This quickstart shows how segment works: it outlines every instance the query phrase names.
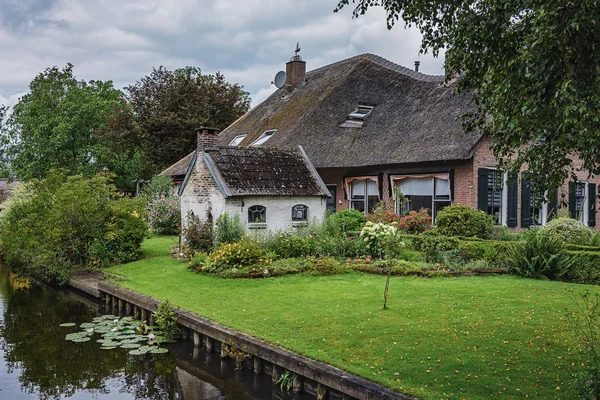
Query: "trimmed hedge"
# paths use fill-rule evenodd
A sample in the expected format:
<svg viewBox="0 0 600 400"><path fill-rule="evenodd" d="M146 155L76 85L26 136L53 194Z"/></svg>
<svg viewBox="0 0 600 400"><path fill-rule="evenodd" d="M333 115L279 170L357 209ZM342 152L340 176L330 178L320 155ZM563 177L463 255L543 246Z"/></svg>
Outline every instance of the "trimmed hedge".
<svg viewBox="0 0 600 400"><path fill-rule="evenodd" d="M571 282L585 284L600 284L600 251L579 251L567 250L566 253L568 260L563 270L560 274L560 279Z"/></svg>

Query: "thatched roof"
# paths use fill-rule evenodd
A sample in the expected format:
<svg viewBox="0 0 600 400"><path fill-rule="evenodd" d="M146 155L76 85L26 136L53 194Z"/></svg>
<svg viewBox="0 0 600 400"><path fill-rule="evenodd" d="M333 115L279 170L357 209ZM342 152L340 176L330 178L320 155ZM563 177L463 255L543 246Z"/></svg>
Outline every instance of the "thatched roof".
<svg viewBox="0 0 600 400"><path fill-rule="evenodd" d="M189 164L195 152L195 150L188 155L163 171L159 175L176 177L177 176L185 176Z"/></svg>
<svg viewBox="0 0 600 400"><path fill-rule="evenodd" d="M363 54L306 73L306 83L291 91L283 87L219 134L219 145L227 145L237 135L247 134L240 146L247 146L268 129L278 129L265 145L280 148L290 148L301 144L316 168L331 167L350 167L469 159L481 135L463 135L461 123L456 119L470 109L470 97L463 95L453 95L454 88L443 84L443 76L432 76L419 73L371 54ZM359 104L375 106L361 128L340 127Z"/></svg>
<svg viewBox="0 0 600 400"><path fill-rule="evenodd" d="M328 190L301 147L295 150L281 150L272 148L250 147L228 147L211 147L204 149L202 154L203 160L224 196L273 195L302 196L329 196Z"/></svg>

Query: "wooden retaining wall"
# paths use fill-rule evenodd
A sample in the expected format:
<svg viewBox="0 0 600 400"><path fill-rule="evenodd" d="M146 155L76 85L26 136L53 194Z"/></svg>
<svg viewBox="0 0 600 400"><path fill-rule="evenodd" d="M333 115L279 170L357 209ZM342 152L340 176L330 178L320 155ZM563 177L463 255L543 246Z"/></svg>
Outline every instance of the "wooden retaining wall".
<svg viewBox="0 0 600 400"><path fill-rule="evenodd" d="M220 351L222 358L227 356L227 348L234 348L252 356L252 365L255 374L266 373L272 375L272 381L276 382L285 371L291 371L293 382L293 392L298 393L304 391L315 394L318 400L332 399L389 400L414 400L413 398L393 391L383 386L356 376L324 363L297 354L252 337L187 311L174 308L178 322L182 327L186 338L194 341L195 348L203 348L208 352ZM104 301L106 310L117 315L129 315L152 322L153 318L152 313L157 310L159 302L151 298L138 293L100 280L97 285L100 298Z"/></svg>

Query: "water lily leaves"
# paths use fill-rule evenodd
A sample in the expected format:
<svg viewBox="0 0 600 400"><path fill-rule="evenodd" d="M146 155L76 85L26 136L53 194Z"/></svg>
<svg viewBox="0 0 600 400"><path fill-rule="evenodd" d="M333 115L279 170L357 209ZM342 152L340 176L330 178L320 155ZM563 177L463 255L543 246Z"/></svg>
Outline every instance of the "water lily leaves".
<svg viewBox="0 0 600 400"><path fill-rule="evenodd" d="M68 323L63 323L58 326L62 327L73 327L77 325L74 323L70 322Z"/></svg>
<svg viewBox="0 0 600 400"><path fill-rule="evenodd" d="M164 348L156 348L151 350L150 349L150 353L154 354L158 354L167 353L168 351L168 349Z"/></svg>
<svg viewBox="0 0 600 400"><path fill-rule="evenodd" d="M117 346L103 346L101 347L100 348L100 349L105 350L109 350L117 348Z"/></svg>
<svg viewBox="0 0 600 400"><path fill-rule="evenodd" d="M141 347L141 345L136 343L125 343L120 345L121 348L130 349L135 349Z"/></svg>
<svg viewBox="0 0 600 400"><path fill-rule="evenodd" d="M96 326L96 324L94 323L82 323L81 325L80 323L80 328L88 329L89 328L95 328Z"/></svg>
<svg viewBox="0 0 600 400"><path fill-rule="evenodd" d="M70 340L74 342L77 343L86 342L92 340L88 337L82 337L80 338L75 338Z"/></svg>
<svg viewBox="0 0 600 400"><path fill-rule="evenodd" d="M139 349L136 349L129 351L129 354L134 355L143 355L147 353L147 351L143 351L138 348Z"/></svg>

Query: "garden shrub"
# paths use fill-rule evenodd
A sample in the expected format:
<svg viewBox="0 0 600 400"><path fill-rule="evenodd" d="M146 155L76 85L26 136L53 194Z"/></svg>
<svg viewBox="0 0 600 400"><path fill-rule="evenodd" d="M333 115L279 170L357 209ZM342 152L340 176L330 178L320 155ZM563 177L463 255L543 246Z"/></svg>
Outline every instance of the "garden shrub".
<svg viewBox="0 0 600 400"><path fill-rule="evenodd" d="M150 229L154 232L160 235L177 235L180 233L181 223L180 201L178 197L172 194L159 194L151 198L147 204Z"/></svg>
<svg viewBox="0 0 600 400"><path fill-rule="evenodd" d="M182 231L182 238L184 242L184 253L188 258L193 256L196 252L210 252L213 247L213 229L212 216L209 211L206 213L206 217L203 221L196 215L192 211L188 211Z"/></svg>
<svg viewBox="0 0 600 400"><path fill-rule="evenodd" d="M176 339L181 333L179 326L177 323L177 316L173 310L172 305L168 299L159 303L157 312L153 313L154 315L154 319L156 324L164 334L167 339L172 340Z"/></svg>
<svg viewBox="0 0 600 400"><path fill-rule="evenodd" d="M287 258L299 258L314 255L314 248L316 244L307 237L303 237L293 232L289 232L277 232L264 242L264 246L267 250L277 254L278 257L286 259Z"/></svg>
<svg viewBox="0 0 600 400"><path fill-rule="evenodd" d="M456 237L447 236L437 233L433 234L425 235L421 245L421 251L423 251L428 262L434 262L439 261L440 257L440 253L449 251L453 251L457 249L459 245L459 241Z"/></svg>
<svg viewBox="0 0 600 400"><path fill-rule="evenodd" d="M507 241L516 239L515 235L511 233L508 227L501 225L494 225L490 230L488 236L485 238L491 240Z"/></svg>
<svg viewBox="0 0 600 400"><path fill-rule="evenodd" d="M376 208L373 212L367 215L367 220L376 223L385 223L397 226L399 222L402 217L398 214L388 209L382 208Z"/></svg>
<svg viewBox="0 0 600 400"><path fill-rule="evenodd" d="M404 243L396 239L397 228L394 226L385 222L374 223L368 220L361 231L360 236L367 245L372 254L380 257L381 258L385 256L393 256L393 254L398 252L404 247Z"/></svg>
<svg viewBox="0 0 600 400"><path fill-rule="evenodd" d="M238 242L232 243L223 243L212 253L208 256L203 264L200 268L201 272L216 274L220 274L228 272L236 272L240 269L250 267L256 267L262 270L266 266L271 263L272 259L269 255L262 250L257 241L250 239L245 239Z"/></svg>
<svg viewBox="0 0 600 400"><path fill-rule="evenodd" d="M96 258L103 257L105 261L100 266L108 265L112 263L126 263L134 261L140 258L142 254L141 249L141 245L148 233L148 226L146 212L143 200L135 198L121 198L113 201L108 204L105 240L97 241L91 246L94 250L100 243L104 243L102 254L92 251Z"/></svg>
<svg viewBox="0 0 600 400"><path fill-rule="evenodd" d="M357 210L351 209L342 210L328 216L325 222L325 229L327 233L332 234L344 233L345 234L352 231L360 231L367 220L363 213Z"/></svg>
<svg viewBox="0 0 600 400"><path fill-rule="evenodd" d="M191 269L197 272L201 272L203 267L206 266L209 260L209 254L207 253L201 252L197 252L191 256L189 263L189 269Z"/></svg>
<svg viewBox="0 0 600 400"><path fill-rule="evenodd" d="M564 266L559 275L560 279L570 282L585 284L600 284L600 251L580 251L569 250L565 251L566 259Z"/></svg>
<svg viewBox="0 0 600 400"><path fill-rule="evenodd" d="M600 247L600 231L595 231L590 242L590 245L593 246Z"/></svg>
<svg viewBox="0 0 600 400"><path fill-rule="evenodd" d="M472 236L480 238L485 238L489 237L494 225L493 218L484 212L464 205L454 205L446 207L437 213L436 220L437 229L441 234L451 236L464 236L468 237Z"/></svg>
<svg viewBox="0 0 600 400"><path fill-rule="evenodd" d="M81 176L67 177L59 173L53 173L43 180L31 183L27 200L14 202L9 209L0 225L0 254L6 264L15 272L21 275L34 277L45 282L63 284L68 280L69 271L81 268L104 267L117 262L132 261L139 256L141 243L147 232L147 225L143 202L137 199L120 198L115 187L108 182L109 177L97 176L88 179Z"/></svg>
<svg viewBox="0 0 600 400"><path fill-rule="evenodd" d="M566 244L587 245L591 243L593 235L593 231L581 222L571 218L556 218L547 223L546 225L538 229L543 236L550 236L559 240Z"/></svg>
<svg viewBox="0 0 600 400"><path fill-rule="evenodd" d="M305 259L299 258L287 258L283 259L277 260L268 265L268 269L272 276L278 276L288 274L292 274L304 272L308 270L311 264Z"/></svg>
<svg viewBox="0 0 600 400"><path fill-rule="evenodd" d="M216 246L223 243L232 243L240 241L246 235L246 229L244 224L236 213L232 218L227 212L223 212L217 219L215 223L213 235L214 235L214 242Z"/></svg>
<svg viewBox="0 0 600 400"><path fill-rule="evenodd" d="M311 258L307 260L309 263L309 270L311 274L316 275L330 275L346 273L348 271L346 267L339 261L332 257L324 257L322 258Z"/></svg>
<svg viewBox="0 0 600 400"><path fill-rule="evenodd" d="M417 234L422 233L432 228L432 219L429 215L424 209L418 212L414 211L410 211L407 215L403 216L398 223L398 227L402 232L410 234Z"/></svg>
<svg viewBox="0 0 600 400"><path fill-rule="evenodd" d="M517 243L513 242L508 254L508 259L515 273L520 276L538 279L550 279L554 278L559 274L565 260L563 251L564 247L564 242L556 235L546 235L541 233L541 229L531 229L523 235L523 240Z"/></svg>

